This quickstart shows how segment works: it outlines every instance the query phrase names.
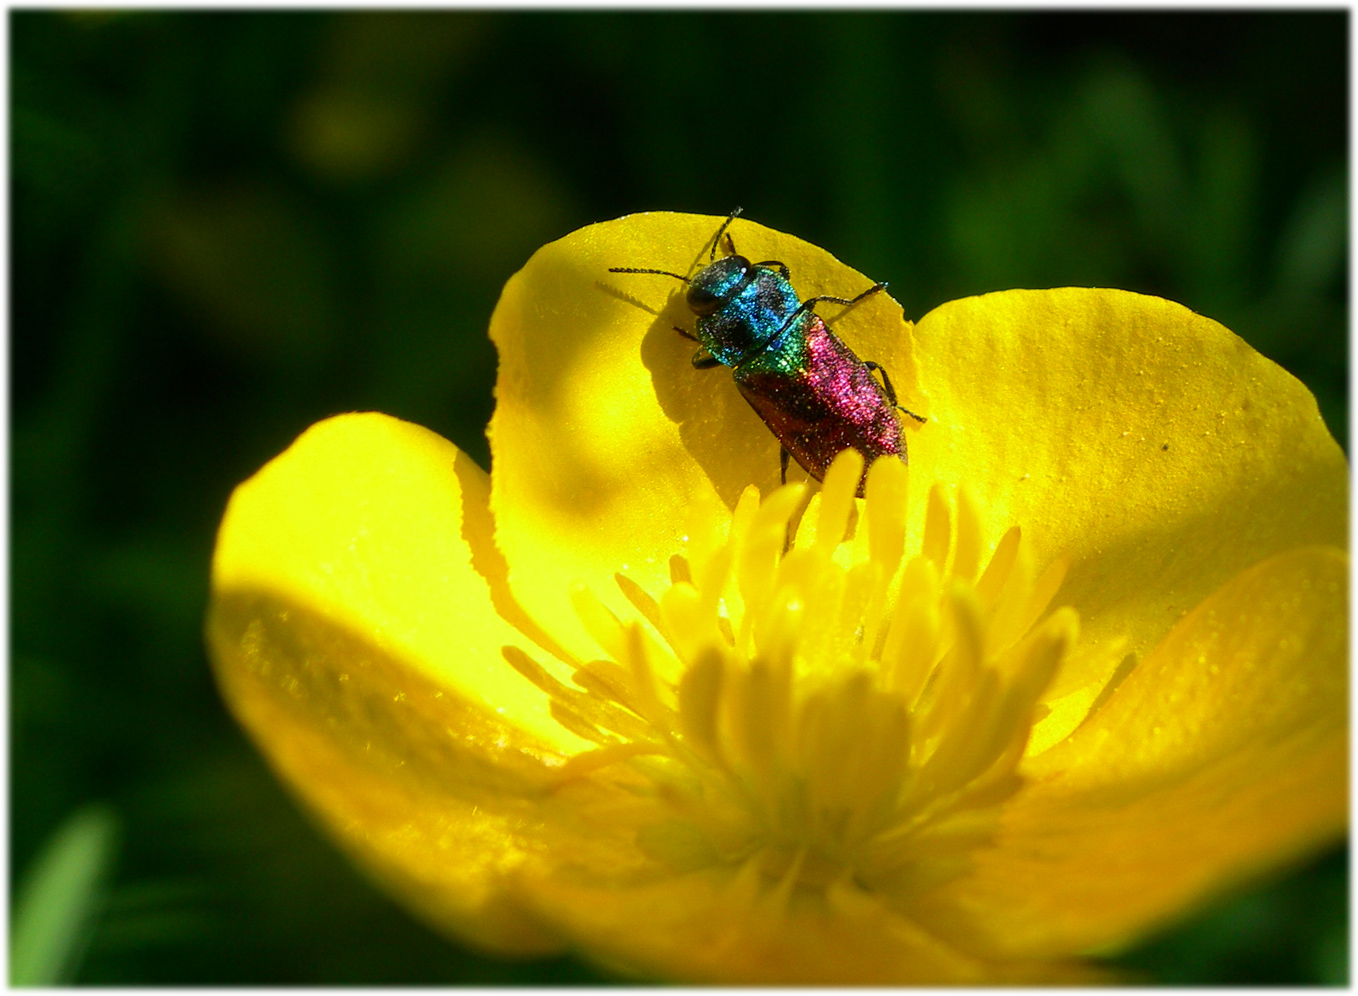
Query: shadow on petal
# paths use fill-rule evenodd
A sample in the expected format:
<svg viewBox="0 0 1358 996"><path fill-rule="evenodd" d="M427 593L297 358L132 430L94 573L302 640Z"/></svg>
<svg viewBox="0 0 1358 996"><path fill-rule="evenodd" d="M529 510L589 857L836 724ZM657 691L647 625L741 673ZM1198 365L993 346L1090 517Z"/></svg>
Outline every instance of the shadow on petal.
<svg viewBox="0 0 1358 996"><path fill-rule="evenodd" d="M427 680L419 671L318 612L265 591L229 590L217 593L208 618L207 635L223 696L288 786L294 786L351 855L434 924L497 952L536 955L560 951L563 945L514 898L516 877L549 846L536 809L551 774L551 752L484 710Z"/></svg>

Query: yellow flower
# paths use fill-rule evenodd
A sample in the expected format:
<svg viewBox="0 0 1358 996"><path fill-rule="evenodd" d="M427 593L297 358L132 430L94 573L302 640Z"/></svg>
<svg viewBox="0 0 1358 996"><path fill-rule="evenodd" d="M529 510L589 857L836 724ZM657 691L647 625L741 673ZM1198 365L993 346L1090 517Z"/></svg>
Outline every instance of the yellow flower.
<svg viewBox="0 0 1358 996"><path fill-rule="evenodd" d="M850 451L818 487L778 486L778 445L722 370L695 372L681 285L669 277L608 273L616 265L690 272L702 262L720 219L650 213L590 227L542 249L507 285L490 327L501 357L489 476L433 432L377 414L346 415L319 423L233 494L215 550L209 640L223 694L274 766L355 859L431 923L493 951L531 955L573 949L629 973L691 981L821 983L1060 981L1092 977L1081 956L1113 949L1220 889L1337 838L1346 826L1346 464L1304 387L1220 325L1167 301L1109 290L1010 291L945 304L912 327L884 293L830 318L852 348L888 369L903 403L930 421L908 429L909 463L875 462L863 500L852 497L862 461ZM854 295L871 282L810 245L742 220L731 231L742 255L787 262L800 294Z"/></svg>

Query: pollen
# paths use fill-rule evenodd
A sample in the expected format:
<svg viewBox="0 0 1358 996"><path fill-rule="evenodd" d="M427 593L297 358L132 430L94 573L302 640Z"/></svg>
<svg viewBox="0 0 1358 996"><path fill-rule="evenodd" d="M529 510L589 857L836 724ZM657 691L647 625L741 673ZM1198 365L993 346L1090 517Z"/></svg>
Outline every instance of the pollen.
<svg viewBox="0 0 1358 996"><path fill-rule="evenodd" d="M1001 806L1023 784L1019 769L1044 692L1078 639L1078 618L1071 608L1050 609L1067 567L1061 559L1037 571L1015 525L992 544L982 534L976 508L963 491L950 499L938 485L930 491L918 539L907 550L908 468L896 459L879 459L869 469L863 499L855 499L863 458L850 449L835 459L818 494L792 483L763 497L750 486L731 512L695 512L683 551L671 558L669 588L650 594L621 574L615 580L637 616L622 620L584 588L573 593L574 609L603 653L563 683L519 649L505 648L506 659L551 697L553 714L564 726L598 746L564 762L553 791L569 794L591 785L594 799L611 798L610 818L635 821L637 843L648 856L676 870L724 869L775 894L801 889L913 894L961 873L994 833Z"/></svg>

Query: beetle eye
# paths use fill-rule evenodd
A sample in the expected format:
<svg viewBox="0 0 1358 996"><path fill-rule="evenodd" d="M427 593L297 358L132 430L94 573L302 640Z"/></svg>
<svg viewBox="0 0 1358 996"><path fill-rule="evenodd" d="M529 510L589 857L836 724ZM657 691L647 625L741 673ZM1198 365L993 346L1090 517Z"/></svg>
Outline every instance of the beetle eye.
<svg viewBox="0 0 1358 996"><path fill-rule="evenodd" d="M687 303L691 310L699 317L707 317L713 315L721 306L721 300L715 295L705 288L700 286L690 286L687 295Z"/></svg>

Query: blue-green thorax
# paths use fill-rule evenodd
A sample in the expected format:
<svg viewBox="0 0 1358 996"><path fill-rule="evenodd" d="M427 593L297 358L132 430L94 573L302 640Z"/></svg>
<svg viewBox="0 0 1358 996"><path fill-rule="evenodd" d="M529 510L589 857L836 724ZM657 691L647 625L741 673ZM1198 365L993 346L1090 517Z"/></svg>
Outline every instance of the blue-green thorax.
<svg viewBox="0 0 1358 996"><path fill-rule="evenodd" d="M779 350L779 334L794 330L788 323L798 326L807 318L807 313L797 315L801 302L789 279L777 269L753 264L743 256L733 255L716 261L705 267L692 278L687 293L687 304L697 317L697 339L717 361L729 367L737 366L756 353Z"/></svg>

